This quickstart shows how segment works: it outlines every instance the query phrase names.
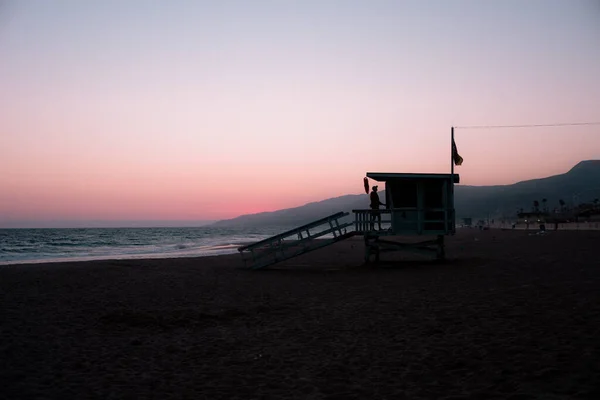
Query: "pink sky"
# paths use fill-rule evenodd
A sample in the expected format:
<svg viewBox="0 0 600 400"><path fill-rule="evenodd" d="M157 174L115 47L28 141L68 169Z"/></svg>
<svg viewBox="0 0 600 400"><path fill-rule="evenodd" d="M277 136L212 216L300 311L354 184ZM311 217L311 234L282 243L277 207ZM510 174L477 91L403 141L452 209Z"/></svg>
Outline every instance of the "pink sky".
<svg viewBox="0 0 600 400"><path fill-rule="evenodd" d="M362 191L362 178L366 172L449 172L450 126L600 121L600 45L599 10L584 2L545 1L488 3L465 0L451 8L446 2L359 2L303 2L294 6L269 2L184 3L176 1L154 6L139 2L62 2L53 6L19 0L0 10L0 145L0 228L3 221L86 220L213 220L301 205L308 202ZM600 159L600 126L502 130L456 130L456 143L465 163L456 169L464 185L506 184L565 172L582 159Z"/></svg>

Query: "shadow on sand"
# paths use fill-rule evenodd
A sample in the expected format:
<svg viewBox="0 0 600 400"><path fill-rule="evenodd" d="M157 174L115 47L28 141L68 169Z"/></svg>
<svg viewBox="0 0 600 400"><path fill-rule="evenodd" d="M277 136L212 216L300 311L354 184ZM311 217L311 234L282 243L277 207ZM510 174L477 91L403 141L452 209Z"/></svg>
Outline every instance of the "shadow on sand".
<svg viewBox="0 0 600 400"><path fill-rule="evenodd" d="M323 274L338 274L361 273L372 274L387 273L395 271L422 271L428 273L434 271L461 268L470 268L479 267L487 263L485 259L477 257L462 257L460 258L449 258L445 260L428 259L381 260L378 262L373 262L358 264L334 265L307 263L288 263L280 265L274 265L257 270L253 270L245 268L240 269L252 274L275 274L298 275Z"/></svg>

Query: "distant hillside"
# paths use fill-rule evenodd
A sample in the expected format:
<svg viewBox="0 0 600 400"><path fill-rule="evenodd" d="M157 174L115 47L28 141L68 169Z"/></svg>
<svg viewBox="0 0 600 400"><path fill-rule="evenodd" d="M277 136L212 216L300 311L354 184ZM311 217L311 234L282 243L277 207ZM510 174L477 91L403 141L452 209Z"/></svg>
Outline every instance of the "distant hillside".
<svg viewBox="0 0 600 400"><path fill-rule="evenodd" d="M364 208L368 208L368 197L365 193L361 195L346 195L317 202L314 202L298 207L254 214L243 215L232 219L219 221L212 225L222 227L270 227L275 226L290 227L302 225L311 221L322 218L340 211L350 211L353 209ZM385 198L385 191L380 193L380 198Z"/></svg>
<svg viewBox="0 0 600 400"><path fill-rule="evenodd" d="M470 186L456 185L455 190L455 207L458 218L466 217L483 218L489 214L491 218L504 216L513 217L518 209L531 210L534 199L539 201L542 208L542 199L546 199L547 207L551 209L558 206L560 198L570 206L574 200L582 202L589 201L600 197L600 160L581 161L567 173L539 179L524 181L509 185L487 186Z"/></svg>
<svg viewBox="0 0 600 400"><path fill-rule="evenodd" d="M547 199L547 207L552 208L558 206L559 199L563 199L568 205L572 203L574 195L579 195L579 202L589 201L600 197L600 160L581 161L567 173L550 177L519 182L511 185L475 186L455 185L455 205L457 218L469 217L476 218L496 218L504 216L515 217L519 208L530 210L535 199L542 205L542 199ZM297 226L339 211L368 208L369 200L365 193L347 195L311 203L298 207L263 213L243 215L236 218L216 222L214 226L229 227ZM385 191L380 191L380 198L385 199Z"/></svg>

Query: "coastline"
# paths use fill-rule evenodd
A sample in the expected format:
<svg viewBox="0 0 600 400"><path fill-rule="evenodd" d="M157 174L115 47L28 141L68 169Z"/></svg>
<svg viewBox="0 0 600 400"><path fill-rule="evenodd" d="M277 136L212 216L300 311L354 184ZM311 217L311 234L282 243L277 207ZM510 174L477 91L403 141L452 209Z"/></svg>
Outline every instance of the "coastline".
<svg viewBox="0 0 600 400"><path fill-rule="evenodd" d="M238 254L237 248L245 244L228 245L226 251L222 245L211 246L205 250L205 254L198 254L197 250L187 252L183 251L166 253L147 254L125 254L117 256L99 256L79 257L75 256L71 257L64 257L32 259L8 261L0 261L0 268L8 266L19 265L61 264L64 263L79 263L107 261L128 261L137 260L141 261L148 260L173 259L184 258L184 259L193 258L199 258L220 256Z"/></svg>
<svg viewBox="0 0 600 400"><path fill-rule="evenodd" d="M31 259L4 261L0 261L0 269L7 266L20 265L26 266L46 264L79 263L102 261L134 261L180 259L191 259L220 256L239 255L238 248L242 246L254 243L250 241L235 243L225 242L188 249L178 249L167 252L92 256L50 257ZM547 232L575 231L579 232L594 231L600 230L600 223L592 222L584 223L559 224L558 230L554 231L554 225L546 225ZM490 226L490 232L507 231L517 231L535 235L539 230L539 224L531 224L527 230L522 224L513 229L509 224L496 223ZM480 230L476 226L458 228L455 236L471 235ZM357 236L344 241L346 242L362 241L361 237ZM317 242L328 238L317 238ZM408 238L413 241L415 235ZM286 240L287 244L295 240ZM449 236L447 240L453 240Z"/></svg>

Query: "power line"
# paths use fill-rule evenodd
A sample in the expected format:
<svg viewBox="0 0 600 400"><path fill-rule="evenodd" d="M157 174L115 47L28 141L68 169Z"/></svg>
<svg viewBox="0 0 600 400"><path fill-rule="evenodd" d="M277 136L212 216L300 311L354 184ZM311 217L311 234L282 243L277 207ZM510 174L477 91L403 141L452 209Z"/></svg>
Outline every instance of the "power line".
<svg viewBox="0 0 600 400"><path fill-rule="evenodd" d="M568 123L542 124L536 124L514 125L492 125L470 126L459 126L453 127L456 129L499 129L522 128L528 128L551 127L578 126L587 126L600 125L600 122L570 122Z"/></svg>

